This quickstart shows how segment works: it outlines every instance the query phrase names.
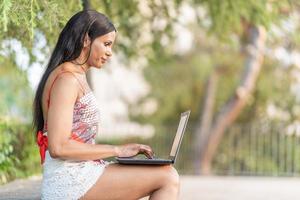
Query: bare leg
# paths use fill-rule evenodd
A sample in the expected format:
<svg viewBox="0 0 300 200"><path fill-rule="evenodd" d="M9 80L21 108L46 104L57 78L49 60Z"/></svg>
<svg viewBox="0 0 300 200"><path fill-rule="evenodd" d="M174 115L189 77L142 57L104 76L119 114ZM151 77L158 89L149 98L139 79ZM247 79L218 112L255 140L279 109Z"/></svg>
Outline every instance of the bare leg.
<svg viewBox="0 0 300 200"><path fill-rule="evenodd" d="M170 169L174 172L169 172L174 174L164 180L167 181L161 185L163 186L159 189L155 191L151 194L149 199L152 200L171 199L177 199L179 195L179 177L177 172L174 168L172 168Z"/></svg>
<svg viewBox="0 0 300 200"><path fill-rule="evenodd" d="M150 195L150 200L158 200L163 199L174 200L178 198L179 184L179 177L177 171L173 167L168 165L164 166L140 166L136 165L132 166L115 164L112 164L107 167L102 175L96 183L80 200L91 200L95 199L99 200L114 199L114 200L119 199L133 200L141 198Z"/></svg>

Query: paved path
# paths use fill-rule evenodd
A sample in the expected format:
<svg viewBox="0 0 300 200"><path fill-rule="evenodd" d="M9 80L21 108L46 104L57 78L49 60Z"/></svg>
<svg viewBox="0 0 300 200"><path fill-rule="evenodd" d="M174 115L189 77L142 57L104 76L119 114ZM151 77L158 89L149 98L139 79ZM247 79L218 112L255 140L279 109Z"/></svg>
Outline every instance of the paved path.
<svg viewBox="0 0 300 200"><path fill-rule="evenodd" d="M41 178L40 176L34 176L27 179L22 179L16 180L0 187L0 199L3 200L31 200L40 199L40 193L39 195L40 190Z"/></svg>
<svg viewBox="0 0 300 200"><path fill-rule="evenodd" d="M181 193L180 200L300 200L300 178L283 178L261 177L192 177L184 176L182 179Z"/></svg>
<svg viewBox="0 0 300 200"><path fill-rule="evenodd" d="M300 178L281 178L259 177L210 177L188 176L181 176L181 189L180 200L300 200ZM0 187L0 199L10 200L32 200L39 199L41 177L37 176L24 180L17 180Z"/></svg>

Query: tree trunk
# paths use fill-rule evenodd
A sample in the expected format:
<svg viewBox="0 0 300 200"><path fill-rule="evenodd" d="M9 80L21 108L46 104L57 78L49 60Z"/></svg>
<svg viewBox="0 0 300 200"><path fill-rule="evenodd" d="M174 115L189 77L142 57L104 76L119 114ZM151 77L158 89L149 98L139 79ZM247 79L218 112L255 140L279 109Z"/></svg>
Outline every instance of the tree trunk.
<svg viewBox="0 0 300 200"><path fill-rule="evenodd" d="M84 10L86 10L91 8L89 0L82 0L83 11Z"/></svg>
<svg viewBox="0 0 300 200"><path fill-rule="evenodd" d="M196 133L194 145L194 156L195 154L194 164L195 174L200 174L201 162L200 164L199 158L201 157L201 153L203 150L203 148L207 142L209 137L209 130L210 130L214 111L213 109L215 101L217 83L218 79L218 76L215 70L210 75L208 80L206 84L205 98L204 102L202 115L197 124L195 133Z"/></svg>
<svg viewBox="0 0 300 200"><path fill-rule="evenodd" d="M87 73L87 81L89 85L92 90L94 89L93 86L92 77L91 70L88 70ZM89 0L82 0L83 11L84 10L86 10L91 9L91 8Z"/></svg>
<svg viewBox="0 0 300 200"><path fill-rule="evenodd" d="M244 66L245 70L240 83L235 92L235 93L223 107L216 117L213 124L210 129L209 134L209 138L205 146L200 158L201 168L201 173L205 175L210 174L211 170L211 165L213 157L223 136L225 131L236 119L242 110L245 105L255 86L256 81L258 77L262 64L265 45L266 35L264 27L249 26L248 33L248 41L246 47L246 58Z"/></svg>

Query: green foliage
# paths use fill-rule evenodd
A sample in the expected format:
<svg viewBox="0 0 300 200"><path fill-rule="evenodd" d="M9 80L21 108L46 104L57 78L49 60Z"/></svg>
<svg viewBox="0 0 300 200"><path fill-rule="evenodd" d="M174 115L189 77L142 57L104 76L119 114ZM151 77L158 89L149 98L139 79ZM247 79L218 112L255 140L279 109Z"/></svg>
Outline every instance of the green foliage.
<svg viewBox="0 0 300 200"><path fill-rule="evenodd" d="M4 31L0 31L0 39L1 41L8 38L14 38L20 40L26 47L30 48L32 47L35 30L38 29L45 35L50 44L52 44L57 40L58 32L64 25L68 19L74 12L82 9L81 2L80 0L74 1L64 1L54 0L48 1L30 0L4 0L0 5L0 29Z"/></svg>
<svg viewBox="0 0 300 200"><path fill-rule="evenodd" d="M14 38L20 40L24 46L31 50L34 43L34 35L37 30L42 33L46 37L48 45L51 47L57 42L58 35L68 19L74 14L82 9L82 0L68 1L50 0L52 1L26 0L19 1L13 0L4 0L0 5L0 27L3 31L0 32L0 41L10 38ZM142 48L148 52L147 55L153 54L160 49L161 45L152 51L150 41L150 46L140 41L141 34L146 30L150 31L155 35L153 44L157 43L162 35L162 33L167 33L171 35L172 18L169 14L169 8L163 1L161 5L153 2L146 2L153 10L153 15L149 16L145 16L139 12L139 6L140 1L127 1L117 0L113 1L105 0L100 1L90 1L91 7L92 8L104 13L109 16L117 28L119 33L117 47L118 51L124 52L126 56L131 57L143 53L136 50ZM168 22L167 28L163 30L157 31L153 29L144 29L141 27L147 27L152 25L154 16L158 18L165 18ZM146 52L142 54L146 56Z"/></svg>
<svg viewBox="0 0 300 200"><path fill-rule="evenodd" d="M2 21L5 33L7 31L8 17L8 12L10 9L12 5L10 0L3 0L0 6L0 10L2 11Z"/></svg>
<svg viewBox="0 0 300 200"><path fill-rule="evenodd" d="M40 162L39 157L37 145L35 145L31 127L31 125L21 124L20 122L14 121L0 120L0 157L0 185L16 178L21 178L41 172Z"/></svg>
<svg viewBox="0 0 300 200"><path fill-rule="evenodd" d="M156 67L150 67L146 68L144 75L152 87L152 91L150 97L154 97L158 101L159 111L150 117L146 117L145 121L156 124L168 124L172 123L178 119L177 114L189 108L198 112L203 93L203 83L213 67L209 65L210 60L207 60L207 63L201 63L201 59L205 60L205 56L196 56L193 54L185 57L177 57L175 56L168 58L160 63L158 62L151 64ZM143 116L138 116L139 120L143 121ZM140 103L144 103L142 99ZM197 113L193 112L194 116Z"/></svg>
<svg viewBox="0 0 300 200"><path fill-rule="evenodd" d="M19 160L11 153L13 152L12 139L13 135L6 133L8 132L8 128L6 124L0 124L0 133L1 131L0 138L0 150L1 148L0 155L0 183L6 183L10 172L15 172L16 170L14 167L14 163L18 162Z"/></svg>
<svg viewBox="0 0 300 200"><path fill-rule="evenodd" d="M31 118L31 107L32 103L33 95L32 89L29 87L29 83L27 77L27 72L20 69L16 65L13 61L12 57L4 58L0 56L0 87L4 89L0 92L0 118L3 118L5 116L9 118L18 118L19 120L23 120L28 122Z"/></svg>
<svg viewBox="0 0 300 200"><path fill-rule="evenodd" d="M245 26L249 24L261 25L267 28L279 18L283 16L281 13L281 9L285 8L290 9L290 5L288 0L279 1L257 0L246 0L248 1L240 0L201 0L199 1L208 8L209 15L211 19L211 31L216 34L222 38L227 37L231 33L241 33L245 30Z"/></svg>
<svg viewBox="0 0 300 200"><path fill-rule="evenodd" d="M159 107L157 112L152 116L143 118L143 116L134 117L134 119L144 122L159 123L164 124L174 122L177 118L177 114L187 109L192 109L192 120L198 120L202 110L206 83L210 75L213 71L217 73L218 78L216 99L215 108L215 112L217 112L233 93L239 80L243 64L243 58L238 50L239 45L233 44L221 44L216 42L215 38L208 37L196 42L196 48L188 55L183 56L173 55L163 57L162 55L159 60L150 62L149 67L145 69L144 74L147 80L152 85L152 91L149 97L154 97L158 102ZM141 104L144 102L141 99Z"/></svg>
<svg viewBox="0 0 300 200"><path fill-rule="evenodd" d="M104 13L109 16L118 29L118 41L116 44L116 50L121 52L126 56L130 58L135 58L135 56L145 56L150 59L154 59L159 55L169 52L170 49L162 46L161 40L164 36L174 41L174 26L178 21L179 10L182 3L189 3L193 8L201 7L205 7L208 12L206 19L200 19L199 24L203 21L208 19L211 23L210 28L211 32L223 38L229 38L231 33L241 33L249 23L258 25L258 23L267 27L276 19L282 16L281 9L291 10L288 0L270 2L266 0L257 1L253 0L246 1L240 0L236 1L230 0L193 0L186 2L182 0L174 1L170 0L164 1L147 1L143 2L136 0L132 1L114 0L101 0L103 1L90 0L91 8ZM40 31L47 38L47 43L51 48L55 43L59 33L66 22L72 15L82 9L82 0L67 1L51 0L52 1L26 0L19 1L13 0L3 0L0 6L0 27L3 31L0 32L0 41L9 38L15 38L21 41L27 48L31 50L33 43L34 35L36 30ZM166 20L166 26L160 29L154 26L155 22L159 20ZM142 3L151 11L149 12L140 12ZM144 41L142 38L147 33L151 34L149 41Z"/></svg>
<svg viewBox="0 0 300 200"><path fill-rule="evenodd" d="M26 177L33 174L41 172L39 161L38 149L34 142L32 131L30 123L31 119L31 108L33 96L33 92L29 85L27 77L27 72L17 67L15 61L15 55L13 54L7 53L7 57L0 56L0 86L2 90L0 94L0 150L0 184L10 181L16 178Z"/></svg>

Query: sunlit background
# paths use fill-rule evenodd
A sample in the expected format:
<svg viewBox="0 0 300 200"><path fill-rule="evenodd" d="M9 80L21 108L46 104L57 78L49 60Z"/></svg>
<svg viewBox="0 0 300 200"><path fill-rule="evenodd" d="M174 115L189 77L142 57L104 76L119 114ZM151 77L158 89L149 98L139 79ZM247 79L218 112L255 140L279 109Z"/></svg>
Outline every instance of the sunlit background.
<svg viewBox="0 0 300 200"><path fill-rule="evenodd" d="M12 180L41 173L40 160L31 125L33 95L59 34L67 20L75 13L83 9L82 2L88 2L90 7L108 15L118 30L116 43L113 50L115 55L104 68L99 70L91 69L88 75L89 83L95 94L101 111L101 120L97 143L121 144L129 142L137 142L149 144L159 156L168 157L181 113L191 109L191 115L175 167L181 175L264 176L284 177L300 175L300 3L295 0L286 1L228 0L197 0L109 1L78 1L21 1L1 0L0 5L0 139L0 183L6 183Z"/></svg>

